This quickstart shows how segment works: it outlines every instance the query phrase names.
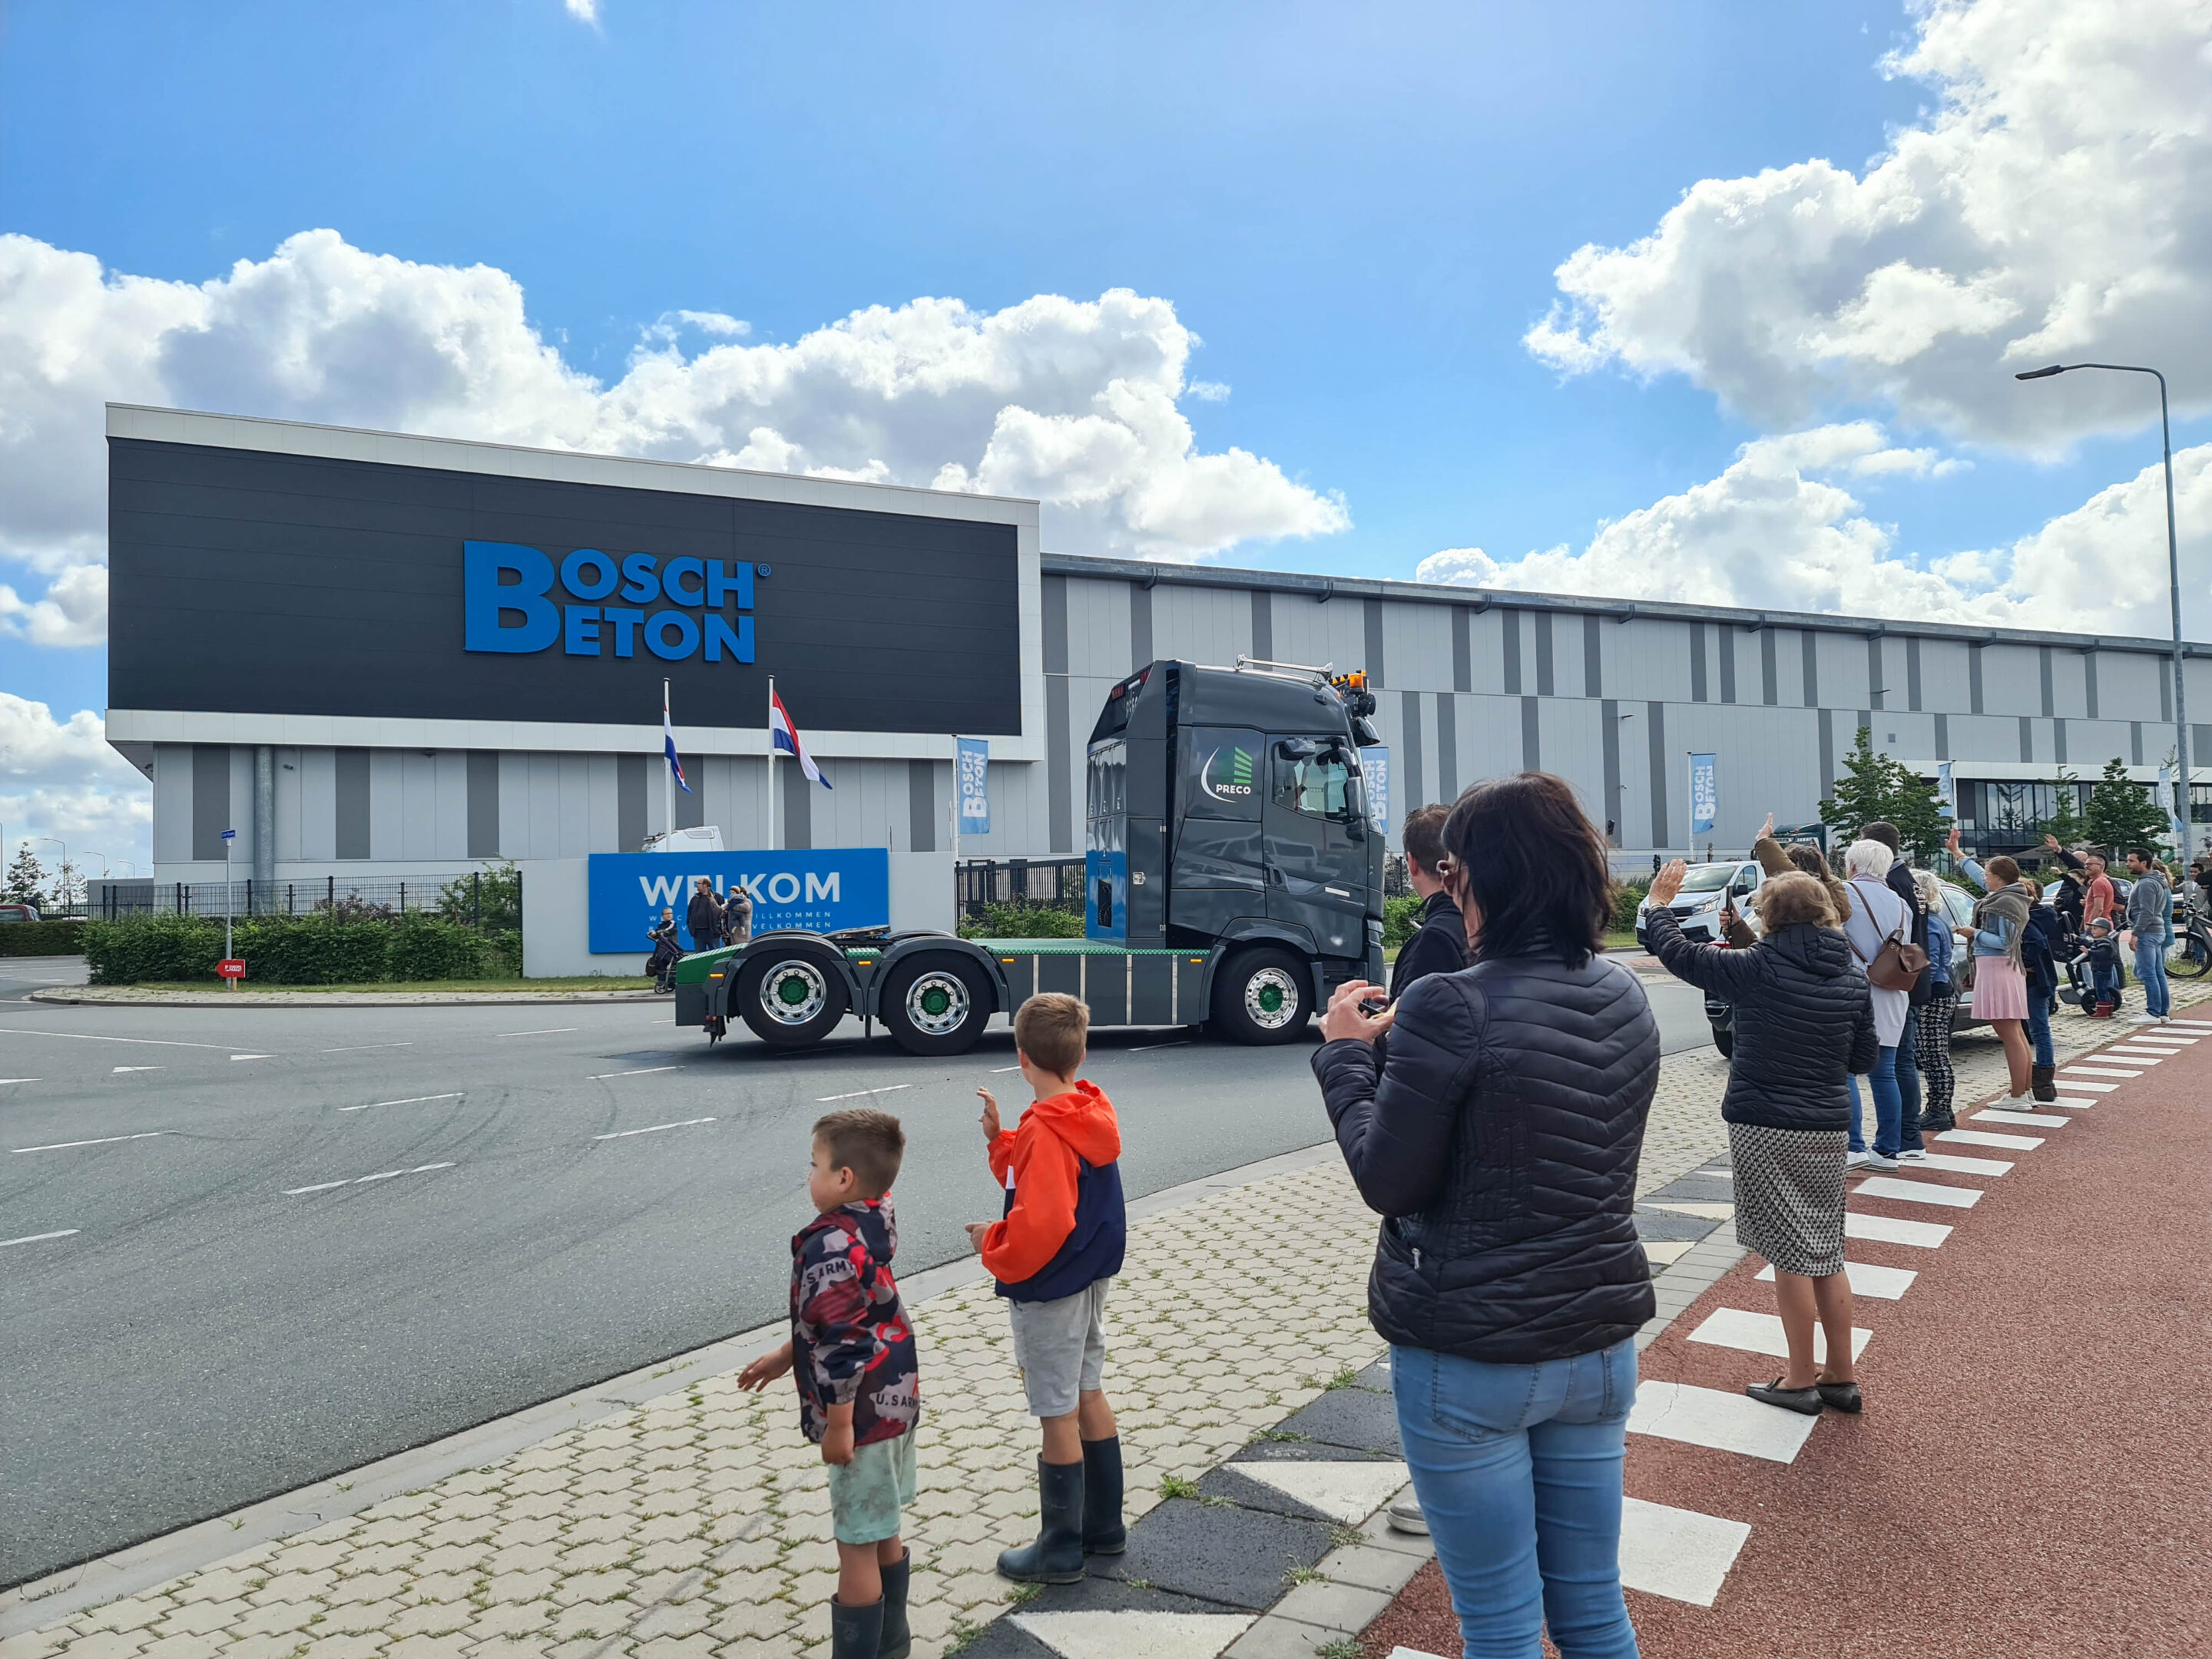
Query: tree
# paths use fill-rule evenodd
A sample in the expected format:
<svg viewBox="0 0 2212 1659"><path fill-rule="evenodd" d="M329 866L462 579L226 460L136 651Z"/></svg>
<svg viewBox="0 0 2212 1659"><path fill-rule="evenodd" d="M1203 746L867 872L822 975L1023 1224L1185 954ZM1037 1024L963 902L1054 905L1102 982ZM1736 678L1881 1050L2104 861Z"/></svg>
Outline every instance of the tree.
<svg viewBox="0 0 2212 1659"><path fill-rule="evenodd" d="M2125 763L2118 756L2108 761L2098 782L2093 787L2087 807L2086 823L2089 842L2108 849L2116 858L2135 845L2158 845L2167 832L2166 814L2154 799L2153 790L2130 779Z"/></svg>
<svg viewBox="0 0 2212 1659"><path fill-rule="evenodd" d="M7 871L3 884L0 883L0 902L38 905L46 902L42 893L47 873L33 854L30 842L19 843L18 853Z"/></svg>
<svg viewBox="0 0 2212 1659"><path fill-rule="evenodd" d="M1890 756L1873 750L1870 728L1862 726L1835 785L1833 796L1820 802L1821 816L1846 843L1859 837L1865 823L1887 821L1898 830L1901 852L1924 862L1943 846L1949 827L1935 786Z"/></svg>
<svg viewBox="0 0 2212 1659"><path fill-rule="evenodd" d="M2063 847L2069 848L2091 840L2088 821L2080 810L2079 776L2069 769L2061 768L2051 786L2056 798L2054 812L2039 826L2040 832L2056 838Z"/></svg>
<svg viewBox="0 0 2212 1659"><path fill-rule="evenodd" d="M1943 815L1943 801L1934 782L1919 776L1900 763L1893 761L1895 787L1887 817L1899 831L1901 850L1910 858L1925 865L1944 847L1953 822Z"/></svg>

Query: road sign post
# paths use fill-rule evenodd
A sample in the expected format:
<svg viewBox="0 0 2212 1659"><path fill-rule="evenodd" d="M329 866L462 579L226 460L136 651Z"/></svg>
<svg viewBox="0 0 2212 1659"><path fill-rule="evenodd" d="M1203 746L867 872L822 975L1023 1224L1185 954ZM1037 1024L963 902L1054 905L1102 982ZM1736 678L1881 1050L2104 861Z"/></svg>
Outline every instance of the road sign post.
<svg viewBox="0 0 2212 1659"><path fill-rule="evenodd" d="M233 895L231 882L231 855L236 831L227 828L221 836L224 851L226 911L224 957L226 968L234 957L232 917ZM235 975L227 975L230 988L234 991L237 981Z"/></svg>

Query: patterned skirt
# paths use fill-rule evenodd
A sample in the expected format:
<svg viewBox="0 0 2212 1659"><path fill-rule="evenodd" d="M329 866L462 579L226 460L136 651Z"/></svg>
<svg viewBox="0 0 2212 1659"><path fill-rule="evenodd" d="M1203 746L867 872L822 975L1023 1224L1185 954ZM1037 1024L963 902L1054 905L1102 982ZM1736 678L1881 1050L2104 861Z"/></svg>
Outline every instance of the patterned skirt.
<svg viewBox="0 0 2212 1659"><path fill-rule="evenodd" d="M1795 1130L1734 1123L1729 1124L1735 1198L1735 1225L1738 1242L1784 1272L1814 1277L1826 1277L1844 1271L1844 1178L1848 1138L1844 1131Z"/></svg>

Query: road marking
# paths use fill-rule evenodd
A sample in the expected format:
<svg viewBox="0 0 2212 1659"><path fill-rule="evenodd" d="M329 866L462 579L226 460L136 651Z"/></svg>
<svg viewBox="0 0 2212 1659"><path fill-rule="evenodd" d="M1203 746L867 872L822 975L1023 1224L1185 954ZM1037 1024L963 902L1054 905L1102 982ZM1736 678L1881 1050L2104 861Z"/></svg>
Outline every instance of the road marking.
<svg viewBox="0 0 2212 1659"><path fill-rule="evenodd" d="M52 1240L76 1235L81 1230L69 1229L0 1241L0 1248L7 1248L11 1246Z"/></svg>
<svg viewBox="0 0 2212 1659"><path fill-rule="evenodd" d="M412 1097L371 1103L340 1109L341 1112L352 1112L380 1107L410 1103L422 1103L428 1102L464 1097L465 1091L455 1091L428 1097Z"/></svg>
<svg viewBox="0 0 2212 1659"><path fill-rule="evenodd" d="M1688 1337L1688 1340L1787 1358L1790 1352L1782 1322L1777 1316L1723 1307L1716 1309ZM1867 1329L1853 1327L1851 1333L1852 1356L1855 1360L1863 1353L1872 1334ZM1814 1334L1814 1359L1818 1361L1826 1358L1826 1333L1816 1324Z"/></svg>
<svg viewBox="0 0 2212 1659"><path fill-rule="evenodd" d="M2141 1077L2144 1073L2136 1069L2124 1069L2112 1066L2077 1066L2063 1069L2058 1075L2068 1079L2130 1079Z"/></svg>
<svg viewBox="0 0 2212 1659"><path fill-rule="evenodd" d="M2063 1127L2072 1120L2041 1113L1991 1109L1977 1112L1972 1115L1976 1121L2048 1127Z"/></svg>
<svg viewBox="0 0 2212 1659"><path fill-rule="evenodd" d="M825 1097L817 1098L817 1103L825 1103L901 1091L914 1085L902 1084Z"/></svg>
<svg viewBox="0 0 2212 1659"><path fill-rule="evenodd" d="M1622 1585L1693 1605L1712 1607L1751 1529L1747 1523L1624 1497L1618 1558Z"/></svg>
<svg viewBox="0 0 2212 1659"><path fill-rule="evenodd" d="M592 1074L586 1080L603 1080L606 1079L647 1074L678 1069L675 1065L637 1069L605 1074Z"/></svg>
<svg viewBox="0 0 2212 1659"><path fill-rule="evenodd" d="M383 1043L366 1045L354 1045L327 1048L319 1051L325 1054L362 1051L395 1047L414 1046L411 1042L394 1042Z"/></svg>
<svg viewBox="0 0 2212 1659"><path fill-rule="evenodd" d="M1867 1296L1879 1299L1899 1300L1917 1275L1916 1271L1846 1261L1845 1268L1849 1286L1855 1296ZM1776 1269L1770 1264L1756 1276L1759 1280L1771 1282L1776 1279Z"/></svg>
<svg viewBox="0 0 2212 1659"><path fill-rule="evenodd" d="M1405 1462L1391 1460L1371 1462L1243 1462L1219 1466L1229 1472L1271 1488L1349 1526L1365 1519L1407 1484L1411 1475Z"/></svg>
<svg viewBox="0 0 2212 1659"><path fill-rule="evenodd" d="M1844 1217L1844 1237L1929 1249L1939 1248L1954 1230L1948 1224L1914 1221L1847 1211Z"/></svg>
<svg viewBox="0 0 2212 1659"><path fill-rule="evenodd" d="M1657 1380L1640 1381L1626 1426L1629 1432L1716 1449L1784 1464L1792 1462L1817 1423L1817 1417L1778 1411L1744 1395ZM1240 1473L1248 1466L1231 1465Z"/></svg>
<svg viewBox="0 0 2212 1659"><path fill-rule="evenodd" d="M35 1078L0 1078L0 1085L35 1082L41 1079Z"/></svg>
<svg viewBox="0 0 2212 1659"><path fill-rule="evenodd" d="M2000 1147L2021 1151L2033 1150L2045 1144L2043 1138L1965 1129L1954 1129L1940 1133L1937 1138L1947 1142L1956 1141L1962 1144Z"/></svg>
<svg viewBox="0 0 2212 1659"><path fill-rule="evenodd" d="M2128 1077L2136 1073L2106 1071L2087 1072L2069 1068L2059 1074L2069 1088L2099 1093L2113 1092L2118 1085L2113 1083L2093 1081L2093 1078Z"/></svg>
<svg viewBox="0 0 2212 1659"><path fill-rule="evenodd" d="M1912 1202L1964 1209L1974 1206L1984 1194L1983 1189L1960 1188L1942 1183L1899 1179L1878 1175L1860 1182L1852 1195Z"/></svg>
<svg viewBox="0 0 2212 1659"><path fill-rule="evenodd" d="M1126 1051L1130 1053L1145 1052L1176 1046L1188 1046L1192 1039L1185 1038L1163 1042L1134 1047Z"/></svg>
<svg viewBox="0 0 2212 1659"><path fill-rule="evenodd" d="M2001 1176L2009 1172L2015 1165L2008 1161L1954 1156L1932 1152L1910 1164L1910 1168L1943 1170L1968 1175Z"/></svg>
<svg viewBox="0 0 2212 1659"><path fill-rule="evenodd" d="M327 1190L347 1186L382 1182L402 1175L434 1171L456 1167L453 1162L441 1162L406 1169L381 1172L363 1177L324 1182L292 1189L284 1189L283 1195L296 1195Z"/></svg>
<svg viewBox="0 0 2212 1659"><path fill-rule="evenodd" d="M591 1137L595 1142L659 1132L678 1127L712 1123L717 1121L714 1117L709 1116L656 1125L632 1130L599 1134Z"/></svg>
<svg viewBox="0 0 2212 1659"><path fill-rule="evenodd" d="M157 1138L172 1132L142 1132L137 1133L13 1149L13 1153L19 1154L123 1142L139 1139Z"/></svg>
<svg viewBox="0 0 2212 1659"><path fill-rule="evenodd" d="M1016 1065L994 1068L991 1068L991 1074L998 1074L1019 1071L1020 1067L1018 1063Z"/></svg>
<svg viewBox="0 0 2212 1659"><path fill-rule="evenodd" d="M0 1028L0 1034L44 1036L64 1039L119 1042L146 1046L175 1046L228 1052L227 1046L169 1040L138 1039L78 1033L69 1033L24 1028Z"/></svg>
<svg viewBox="0 0 2212 1659"><path fill-rule="evenodd" d="M540 1030L498 1034L501 1037L517 1037L540 1035L565 1034L575 1032L581 1028L546 1028Z"/></svg>
<svg viewBox="0 0 2212 1659"><path fill-rule="evenodd" d="M112 1068L111 1075L146 1072L167 1068L160 1066L118 1066Z"/></svg>

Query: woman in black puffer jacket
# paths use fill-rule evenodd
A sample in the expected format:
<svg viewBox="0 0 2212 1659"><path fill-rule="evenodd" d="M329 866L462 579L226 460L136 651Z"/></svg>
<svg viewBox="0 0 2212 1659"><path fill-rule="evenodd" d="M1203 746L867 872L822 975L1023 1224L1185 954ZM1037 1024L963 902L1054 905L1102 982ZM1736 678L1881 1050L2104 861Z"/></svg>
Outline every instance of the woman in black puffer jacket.
<svg viewBox="0 0 2212 1659"><path fill-rule="evenodd" d="M1638 1650L1619 1584L1618 1559L1626 1423L1636 1394L1635 1333L1655 1310L1649 1267L1632 1222L1636 1170L1661 1058L1656 1025L1635 975L1595 955L1611 907L1605 844L1560 778L1527 773L1479 785L1461 797L1444 827L1445 878L1466 919L1470 966L1421 978L1389 1010L1370 1018L1358 1006L1381 988L1355 981L1333 996L1314 1065L1342 1153L1364 1199L1384 1217L1370 1285L1370 1320L1389 1341L1401 1440L1470 1656L1534 1659L1546 1626L1564 1659L1632 1659ZM1386 1028L1392 1036L1378 1073L1373 1042Z"/></svg>
<svg viewBox="0 0 2212 1659"><path fill-rule="evenodd" d="M1844 1181L1851 1107L1846 1074L1869 1073L1881 1057L1869 989L1820 882L1796 873L1769 878L1754 896L1764 936L1748 949L1700 945L1685 939L1668 907L1686 868L1679 860L1655 878L1647 918L1651 953L1674 975L1733 1004L1735 1036L1722 1115L1729 1126L1737 1241L1771 1263L1789 1354L1785 1374L1746 1392L1765 1403L1816 1416L1826 1405L1850 1413L1863 1408L1850 1351L1852 1297L1844 1263ZM1829 1341L1825 1367L1816 1365L1813 1347L1816 1316Z"/></svg>

